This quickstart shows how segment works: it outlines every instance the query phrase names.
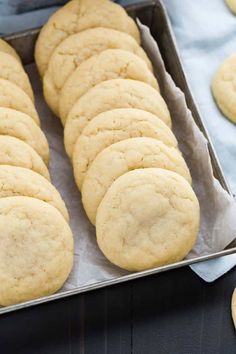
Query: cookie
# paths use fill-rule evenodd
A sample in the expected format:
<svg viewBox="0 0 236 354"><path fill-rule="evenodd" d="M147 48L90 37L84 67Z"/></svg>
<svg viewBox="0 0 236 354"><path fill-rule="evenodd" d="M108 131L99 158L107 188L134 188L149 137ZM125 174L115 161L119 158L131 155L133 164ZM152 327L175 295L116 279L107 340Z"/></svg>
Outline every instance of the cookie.
<svg viewBox="0 0 236 354"><path fill-rule="evenodd" d="M235 123L236 123L236 92L235 88L236 72L236 53L225 60L221 65L217 71L213 80L212 85L212 89L213 95L218 106L225 116Z"/></svg>
<svg viewBox="0 0 236 354"><path fill-rule="evenodd" d="M148 112L132 108L130 109L120 109L112 110L102 113L93 119L85 128L75 144L73 155L73 166L77 181L80 187L82 186L84 178L91 164L99 153L107 147L115 143L126 139L140 137L148 137L157 139L171 147L177 147L177 142L175 137L171 130L156 116Z"/></svg>
<svg viewBox="0 0 236 354"><path fill-rule="evenodd" d="M149 168L128 172L117 179L108 190L98 209L96 223L96 232L98 245L102 252L113 264L130 271L140 271L165 265L183 260L195 244L199 229L200 216L198 200L189 183L181 176L171 171Z"/></svg>
<svg viewBox="0 0 236 354"><path fill-rule="evenodd" d="M4 107L11 108L24 113L28 115L33 118L33 119L37 125L40 125L39 118L36 110L33 103L27 94L19 87L8 80L0 79L0 107Z"/></svg>
<svg viewBox="0 0 236 354"><path fill-rule="evenodd" d="M34 97L31 85L29 79L22 66L20 62L11 55L8 54L0 51L0 78L7 80L8 80L13 83L20 87L31 99L33 102L34 98Z"/></svg>
<svg viewBox="0 0 236 354"><path fill-rule="evenodd" d="M43 132L36 124L31 117L22 112L17 111L13 109L2 107L0 107L0 135L7 135L12 136L21 140L30 145L42 158L46 164L48 164L49 158L49 148L47 140Z"/></svg>
<svg viewBox="0 0 236 354"><path fill-rule="evenodd" d="M123 49L132 52L141 58L147 63L148 67L152 70L152 65L146 54L133 38L126 33L111 29L103 28L93 28L77 33L66 38L54 51L49 61L48 67L43 79L44 96L49 106L56 115L58 115L59 99L61 90L67 79L83 61L107 49Z"/></svg>
<svg viewBox="0 0 236 354"><path fill-rule="evenodd" d="M13 47L7 43L7 42L0 38L0 52L2 52L6 53L10 55L20 62L21 64L21 60L19 56Z"/></svg>
<svg viewBox="0 0 236 354"><path fill-rule="evenodd" d="M108 147L98 154L88 170L82 186L82 200L84 208L88 217L93 224L95 225L97 209L108 189L117 178L131 170L151 167L162 168L173 171L181 175L191 184L191 177L187 166L179 150L167 146L160 141L152 138L144 137L140 138L133 138L121 141ZM75 170L74 172L77 185L80 186Z"/></svg>
<svg viewBox="0 0 236 354"><path fill-rule="evenodd" d="M48 203L52 205L57 209L58 209L65 219L67 221L69 221L69 216L65 204L56 188L46 179L39 174L33 171L26 168L19 167L7 165L0 165L0 183L1 187L0 192L0 198L6 197L17 196L24 196L36 198Z"/></svg>
<svg viewBox="0 0 236 354"><path fill-rule="evenodd" d="M232 316L235 328L236 330L236 289L235 287L232 297L231 306Z"/></svg>
<svg viewBox="0 0 236 354"><path fill-rule="evenodd" d="M63 122L65 122L69 112L77 100L90 89L101 82L117 78L131 79L147 83L159 91L159 87L156 79L147 66L145 62L136 55L127 51L119 49L108 49L97 55L95 55L83 62L70 76L61 90L59 108L60 116Z"/></svg>
<svg viewBox="0 0 236 354"><path fill-rule="evenodd" d="M107 0L74 0L67 3L67 4L52 15L41 31L36 43L35 54L35 59L41 76L43 76L46 70L50 58L53 52L64 39L71 35L85 30L90 28L101 27L114 29L123 32L127 33L136 39L137 42L140 43L140 36L139 31L135 23L126 13L122 7Z"/></svg>
<svg viewBox="0 0 236 354"><path fill-rule="evenodd" d="M30 169L40 174L47 179L50 180L49 172L46 166L41 158L33 148L29 145L21 140L10 136L0 135L0 165L8 165L21 167Z"/></svg>
<svg viewBox="0 0 236 354"><path fill-rule="evenodd" d="M135 108L145 110L157 116L165 123L169 126L171 126L171 120L168 108L164 100L161 96L158 91L154 89L150 86L140 81L124 79L116 79L102 82L90 90L76 102L69 114L65 127L64 136L65 147L69 156L71 156L74 145L85 126L97 115L103 112L118 108Z"/></svg>
<svg viewBox="0 0 236 354"><path fill-rule="evenodd" d="M230 9L235 15L236 13L236 0L225 0L226 2L226 3Z"/></svg>
<svg viewBox="0 0 236 354"><path fill-rule="evenodd" d="M73 261L73 240L72 233L67 223L59 211L51 205L38 199L26 197L10 197L0 199L0 304L4 306L11 305L22 302L53 294L62 287L72 269Z"/></svg>

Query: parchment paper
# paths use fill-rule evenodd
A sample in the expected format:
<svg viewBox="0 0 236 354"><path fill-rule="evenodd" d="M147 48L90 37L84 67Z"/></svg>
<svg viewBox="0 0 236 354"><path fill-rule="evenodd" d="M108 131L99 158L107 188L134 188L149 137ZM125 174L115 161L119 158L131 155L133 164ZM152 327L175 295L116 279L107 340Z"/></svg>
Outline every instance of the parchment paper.
<svg viewBox="0 0 236 354"><path fill-rule="evenodd" d="M202 255L206 255L224 249L236 236L236 205L232 197L227 194L213 176L206 140L194 122L191 113L187 108L183 93L176 87L171 78L166 72L158 48L147 27L140 25L142 33L143 45L153 63L161 89L162 94L168 105L173 121L173 128L179 142L179 146L189 166L193 180L193 186L199 200L201 209L201 228L195 248L189 253L188 258L192 258ZM51 113L43 99L41 83L34 65L29 65L27 69L34 87L37 108L42 122L42 127L49 141L51 157L50 162L50 171L52 182L62 195L69 211L75 244L75 253L73 270L62 290L69 290L77 287L99 282L124 275L128 273L111 264L102 254L96 245L95 229L88 221L82 207L80 194L75 185L73 177L72 167L66 155L63 144L63 129L58 118Z"/></svg>

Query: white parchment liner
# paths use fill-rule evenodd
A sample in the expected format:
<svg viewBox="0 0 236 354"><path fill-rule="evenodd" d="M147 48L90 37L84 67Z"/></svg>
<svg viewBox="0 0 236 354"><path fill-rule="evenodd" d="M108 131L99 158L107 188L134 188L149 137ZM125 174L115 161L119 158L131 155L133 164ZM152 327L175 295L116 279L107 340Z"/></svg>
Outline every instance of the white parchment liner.
<svg viewBox="0 0 236 354"><path fill-rule="evenodd" d="M232 197L228 195L213 176L206 140L195 123L191 114L186 105L184 95L175 85L171 78L165 70L157 44L151 36L147 27L140 25L142 33L142 43L152 61L164 97L170 110L173 122L173 127L182 151L190 169L193 180L193 186L199 200L201 209L201 227L197 242L188 259L220 251L234 239L236 234L236 205ZM75 244L75 254L73 271L62 290L69 290L77 287L99 282L127 274L127 272L116 267L106 260L97 247L94 228L87 219L82 207L80 194L75 185L71 165L66 155L63 144L63 129L58 118L52 114L45 103L42 93L42 86L34 65L29 65L27 69L34 87L37 108L42 122L42 127L49 141L51 155L50 162L50 171L52 182L60 192L66 204L69 211Z"/></svg>

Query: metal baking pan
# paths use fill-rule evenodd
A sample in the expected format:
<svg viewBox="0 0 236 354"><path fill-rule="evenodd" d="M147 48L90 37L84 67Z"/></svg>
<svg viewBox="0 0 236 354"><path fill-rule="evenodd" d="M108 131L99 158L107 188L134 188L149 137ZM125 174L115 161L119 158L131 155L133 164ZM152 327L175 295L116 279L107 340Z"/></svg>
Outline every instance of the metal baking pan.
<svg viewBox="0 0 236 354"><path fill-rule="evenodd" d="M226 191L231 194L230 190L223 173L206 129L195 102L185 76L182 66L175 39L167 13L161 1L162 0L155 0L151 1L146 1L125 7L129 14L134 18L138 17L142 22L150 28L152 34L159 46L167 70L170 74L178 87L185 93L186 100L188 107L191 111L196 122L208 141L210 155L212 163L214 174ZM149 270L131 274L109 280L96 283L71 290L62 292L46 297L11 306L0 308L0 314L1 314L58 299L93 290L107 286L128 281L139 278L184 266L203 261L234 253L236 252L235 242L229 245L225 250L209 255L187 260ZM36 39L40 29L36 29L14 34L4 37L17 50L21 57L24 64L34 63L34 47Z"/></svg>

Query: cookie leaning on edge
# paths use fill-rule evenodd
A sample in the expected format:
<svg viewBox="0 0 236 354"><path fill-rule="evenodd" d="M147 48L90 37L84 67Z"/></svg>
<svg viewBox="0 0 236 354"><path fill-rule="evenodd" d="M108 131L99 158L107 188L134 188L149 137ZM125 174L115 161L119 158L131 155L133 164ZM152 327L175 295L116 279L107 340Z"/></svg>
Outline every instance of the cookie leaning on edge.
<svg viewBox="0 0 236 354"><path fill-rule="evenodd" d="M29 169L20 167L5 165L0 165L0 183L1 187L0 192L0 198L15 196L24 196L39 199L50 204L56 208L63 216L68 223L69 217L65 204L56 188L52 185L49 181L39 174Z"/></svg>
<svg viewBox="0 0 236 354"><path fill-rule="evenodd" d="M212 92L218 106L225 116L235 123L236 123L236 92L235 88L236 74L236 53L228 58L221 64L216 73L212 82Z"/></svg>
<svg viewBox="0 0 236 354"><path fill-rule="evenodd" d="M77 141L73 153L73 166L77 181L81 186L90 166L98 154L107 147L117 142L131 138L142 137L148 137L160 140L167 145L171 147L177 147L177 141L171 130L156 116L148 112L141 110L131 108L129 109L117 109L104 112L94 118L84 129Z"/></svg>
<svg viewBox="0 0 236 354"><path fill-rule="evenodd" d="M29 115L34 120L37 125L40 125L40 123L38 115L33 103L27 94L19 87L8 80L2 79L0 77L0 107L4 107L11 108Z"/></svg>
<svg viewBox="0 0 236 354"><path fill-rule="evenodd" d="M52 206L38 199L26 197L9 197L0 199L0 304L5 306L14 304L53 294L60 289L68 277L73 265L73 239L71 231L67 223L58 210Z"/></svg>
<svg viewBox="0 0 236 354"><path fill-rule="evenodd" d="M124 269L131 271L140 271L180 261L186 256L195 244L199 228L200 215L199 204L194 192L188 182L181 176L171 171L150 168L132 171L121 176L111 186L104 197L98 209L96 223L97 241L100 249L111 262Z"/></svg>
<svg viewBox="0 0 236 354"><path fill-rule="evenodd" d="M235 288L233 293L232 296L231 305L232 317L234 324L236 330L236 288Z"/></svg>
<svg viewBox="0 0 236 354"><path fill-rule="evenodd" d="M145 61L151 71L152 71L152 65L145 52L132 37L125 33L116 30L99 27L101 28L93 28L72 35L66 38L54 51L49 61L47 69L43 78L43 84L44 96L49 106L56 115L59 115L59 105L60 93L65 83L68 78L82 62L99 53L107 49L121 49L126 50L135 54Z"/></svg>
<svg viewBox="0 0 236 354"><path fill-rule="evenodd" d="M88 170L82 186L82 202L87 215L90 221L95 225L97 210L105 194L114 181L120 176L131 170L150 167L161 168L173 171L181 175L191 184L191 177L187 166L179 150L175 148L168 147L160 141L152 138L143 138L133 138L121 141L108 147L98 154ZM80 181L77 177L75 168L74 173L76 182L79 188L81 188Z"/></svg>
<svg viewBox="0 0 236 354"><path fill-rule="evenodd" d="M90 28L101 27L116 29L116 30L127 33L136 39L137 42L140 43L140 36L139 31L134 21L129 17L121 6L107 0L75 0L67 2L68 3L52 15L42 29L37 40L35 50L35 58L40 75L43 76L46 70L50 58L53 52L60 43L66 38L71 35L85 30Z"/></svg>
<svg viewBox="0 0 236 354"><path fill-rule="evenodd" d="M63 123L66 121L68 114L76 101L93 87L103 81L118 78L131 79L147 83L154 88L159 91L159 87L156 79L153 74L148 68L145 62L136 55L130 52L120 49L107 49L99 54L95 55L83 62L81 64L68 78L61 92L59 107L60 117Z"/></svg>
<svg viewBox="0 0 236 354"><path fill-rule="evenodd" d="M40 174L47 179L50 180L50 176L47 168L42 159L32 147L23 141L16 138L4 135L0 135L0 165L8 165L26 168L30 169Z"/></svg>
<svg viewBox="0 0 236 354"><path fill-rule="evenodd" d="M19 56L13 47L7 43L7 42L0 38L0 52L2 52L6 53L10 55L16 59L21 63L21 60Z"/></svg>
<svg viewBox="0 0 236 354"><path fill-rule="evenodd" d="M124 79L116 79L102 82L91 89L83 96L78 100L70 112L65 125L64 138L65 147L68 155L72 157L72 152L76 141L84 128L94 117L103 112L118 108L135 108L147 111L157 116L165 123L169 126L171 126L171 120L168 108L164 100L157 90L156 90L149 85L139 81Z"/></svg>
<svg viewBox="0 0 236 354"><path fill-rule="evenodd" d="M42 158L47 165L49 161L49 148L47 140L43 132L37 125L31 117L22 112L16 111L16 110L4 107L0 107L0 135L8 135L19 139L30 145Z"/></svg>
<svg viewBox="0 0 236 354"><path fill-rule="evenodd" d="M20 62L11 55L0 51L0 78L10 81L18 86L29 96L32 101L34 101L34 96L31 85L29 79L22 66Z"/></svg>

